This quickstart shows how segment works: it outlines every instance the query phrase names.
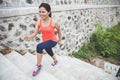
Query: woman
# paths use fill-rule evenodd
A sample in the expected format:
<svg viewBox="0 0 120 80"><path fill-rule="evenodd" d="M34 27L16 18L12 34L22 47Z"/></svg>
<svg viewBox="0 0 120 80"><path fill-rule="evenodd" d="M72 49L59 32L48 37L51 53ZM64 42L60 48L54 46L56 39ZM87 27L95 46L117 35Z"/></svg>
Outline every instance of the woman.
<svg viewBox="0 0 120 80"><path fill-rule="evenodd" d="M42 66L41 63L43 53L44 55L43 49L45 49L47 53L51 56L54 62L53 61L52 66L56 65L58 61L57 61L56 57L53 52L52 50L52 46L53 47L58 43L60 46L61 44L61 33L58 23L51 18L51 8L49 4L45 3L41 3L41 5L39 7L40 20L37 21L34 32L33 34L25 36L24 39L25 40L29 40L33 38L37 35L38 31L40 30L42 34L42 38L43 42L38 44L36 50L38 54L37 55L37 61L36 68L33 72L33 76L37 75L39 72ZM58 32L58 40L56 37L54 29L56 29Z"/></svg>

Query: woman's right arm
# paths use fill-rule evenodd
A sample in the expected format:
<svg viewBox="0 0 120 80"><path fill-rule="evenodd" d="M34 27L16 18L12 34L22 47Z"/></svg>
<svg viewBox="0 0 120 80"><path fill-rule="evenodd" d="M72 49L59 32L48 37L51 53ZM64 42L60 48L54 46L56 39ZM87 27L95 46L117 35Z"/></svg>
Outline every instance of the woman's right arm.
<svg viewBox="0 0 120 80"><path fill-rule="evenodd" d="M35 26L35 28L34 32L30 35L26 35L24 38L25 41L26 39L26 41L31 39L35 37L38 33L39 27L39 21L38 21Z"/></svg>

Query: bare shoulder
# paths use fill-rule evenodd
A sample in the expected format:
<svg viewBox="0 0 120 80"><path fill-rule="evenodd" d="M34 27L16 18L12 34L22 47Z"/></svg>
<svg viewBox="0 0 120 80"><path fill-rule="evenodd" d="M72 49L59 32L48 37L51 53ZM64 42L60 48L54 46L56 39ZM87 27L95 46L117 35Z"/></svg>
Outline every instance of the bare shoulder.
<svg viewBox="0 0 120 80"><path fill-rule="evenodd" d="M38 25L40 24L40 19L35 23Z"/></svg>
<svg viewBox="0 0 120 80"><path fill-rule="evenodd" d="M57 21L55 20L53 20L53 25L55 28L60 26L59 25Z"/></svg>
<svg viewBox="0 0 120 80"><path fill-rule="evenodd" d="M40 24L40 20L38 20L37 22L36 20L35 27L38 28L39 28Z"/></svg>

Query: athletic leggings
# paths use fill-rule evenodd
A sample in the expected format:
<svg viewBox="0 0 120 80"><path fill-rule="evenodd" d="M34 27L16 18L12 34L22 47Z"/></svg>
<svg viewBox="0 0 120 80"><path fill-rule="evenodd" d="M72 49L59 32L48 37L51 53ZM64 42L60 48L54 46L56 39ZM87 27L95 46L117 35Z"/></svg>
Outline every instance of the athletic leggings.
<svg viewBox="0 0 120 80"><path fill-rule="evenodd" d="M43 53L43 49L45 49L47 53L51 56L55 55L54 54L52 48L53 47L57 44L57 42L50 40L43 42L38 44L37 47L36 51L38 51L36 52L42 54Z"/></svg>

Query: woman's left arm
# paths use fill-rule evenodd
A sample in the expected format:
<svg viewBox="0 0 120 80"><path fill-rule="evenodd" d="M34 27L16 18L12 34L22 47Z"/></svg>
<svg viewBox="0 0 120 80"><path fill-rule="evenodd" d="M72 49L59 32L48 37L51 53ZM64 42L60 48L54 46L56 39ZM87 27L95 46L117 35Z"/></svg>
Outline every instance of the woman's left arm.
<svg viewBox="0 0 120 80"><path fill-rule="evenodd" d="M62 37L61 33L60 26L56 21L54 25L54 26L58 32L58 36L59 40L58 38L58 44L61 45L61 35Z"/></svg>

